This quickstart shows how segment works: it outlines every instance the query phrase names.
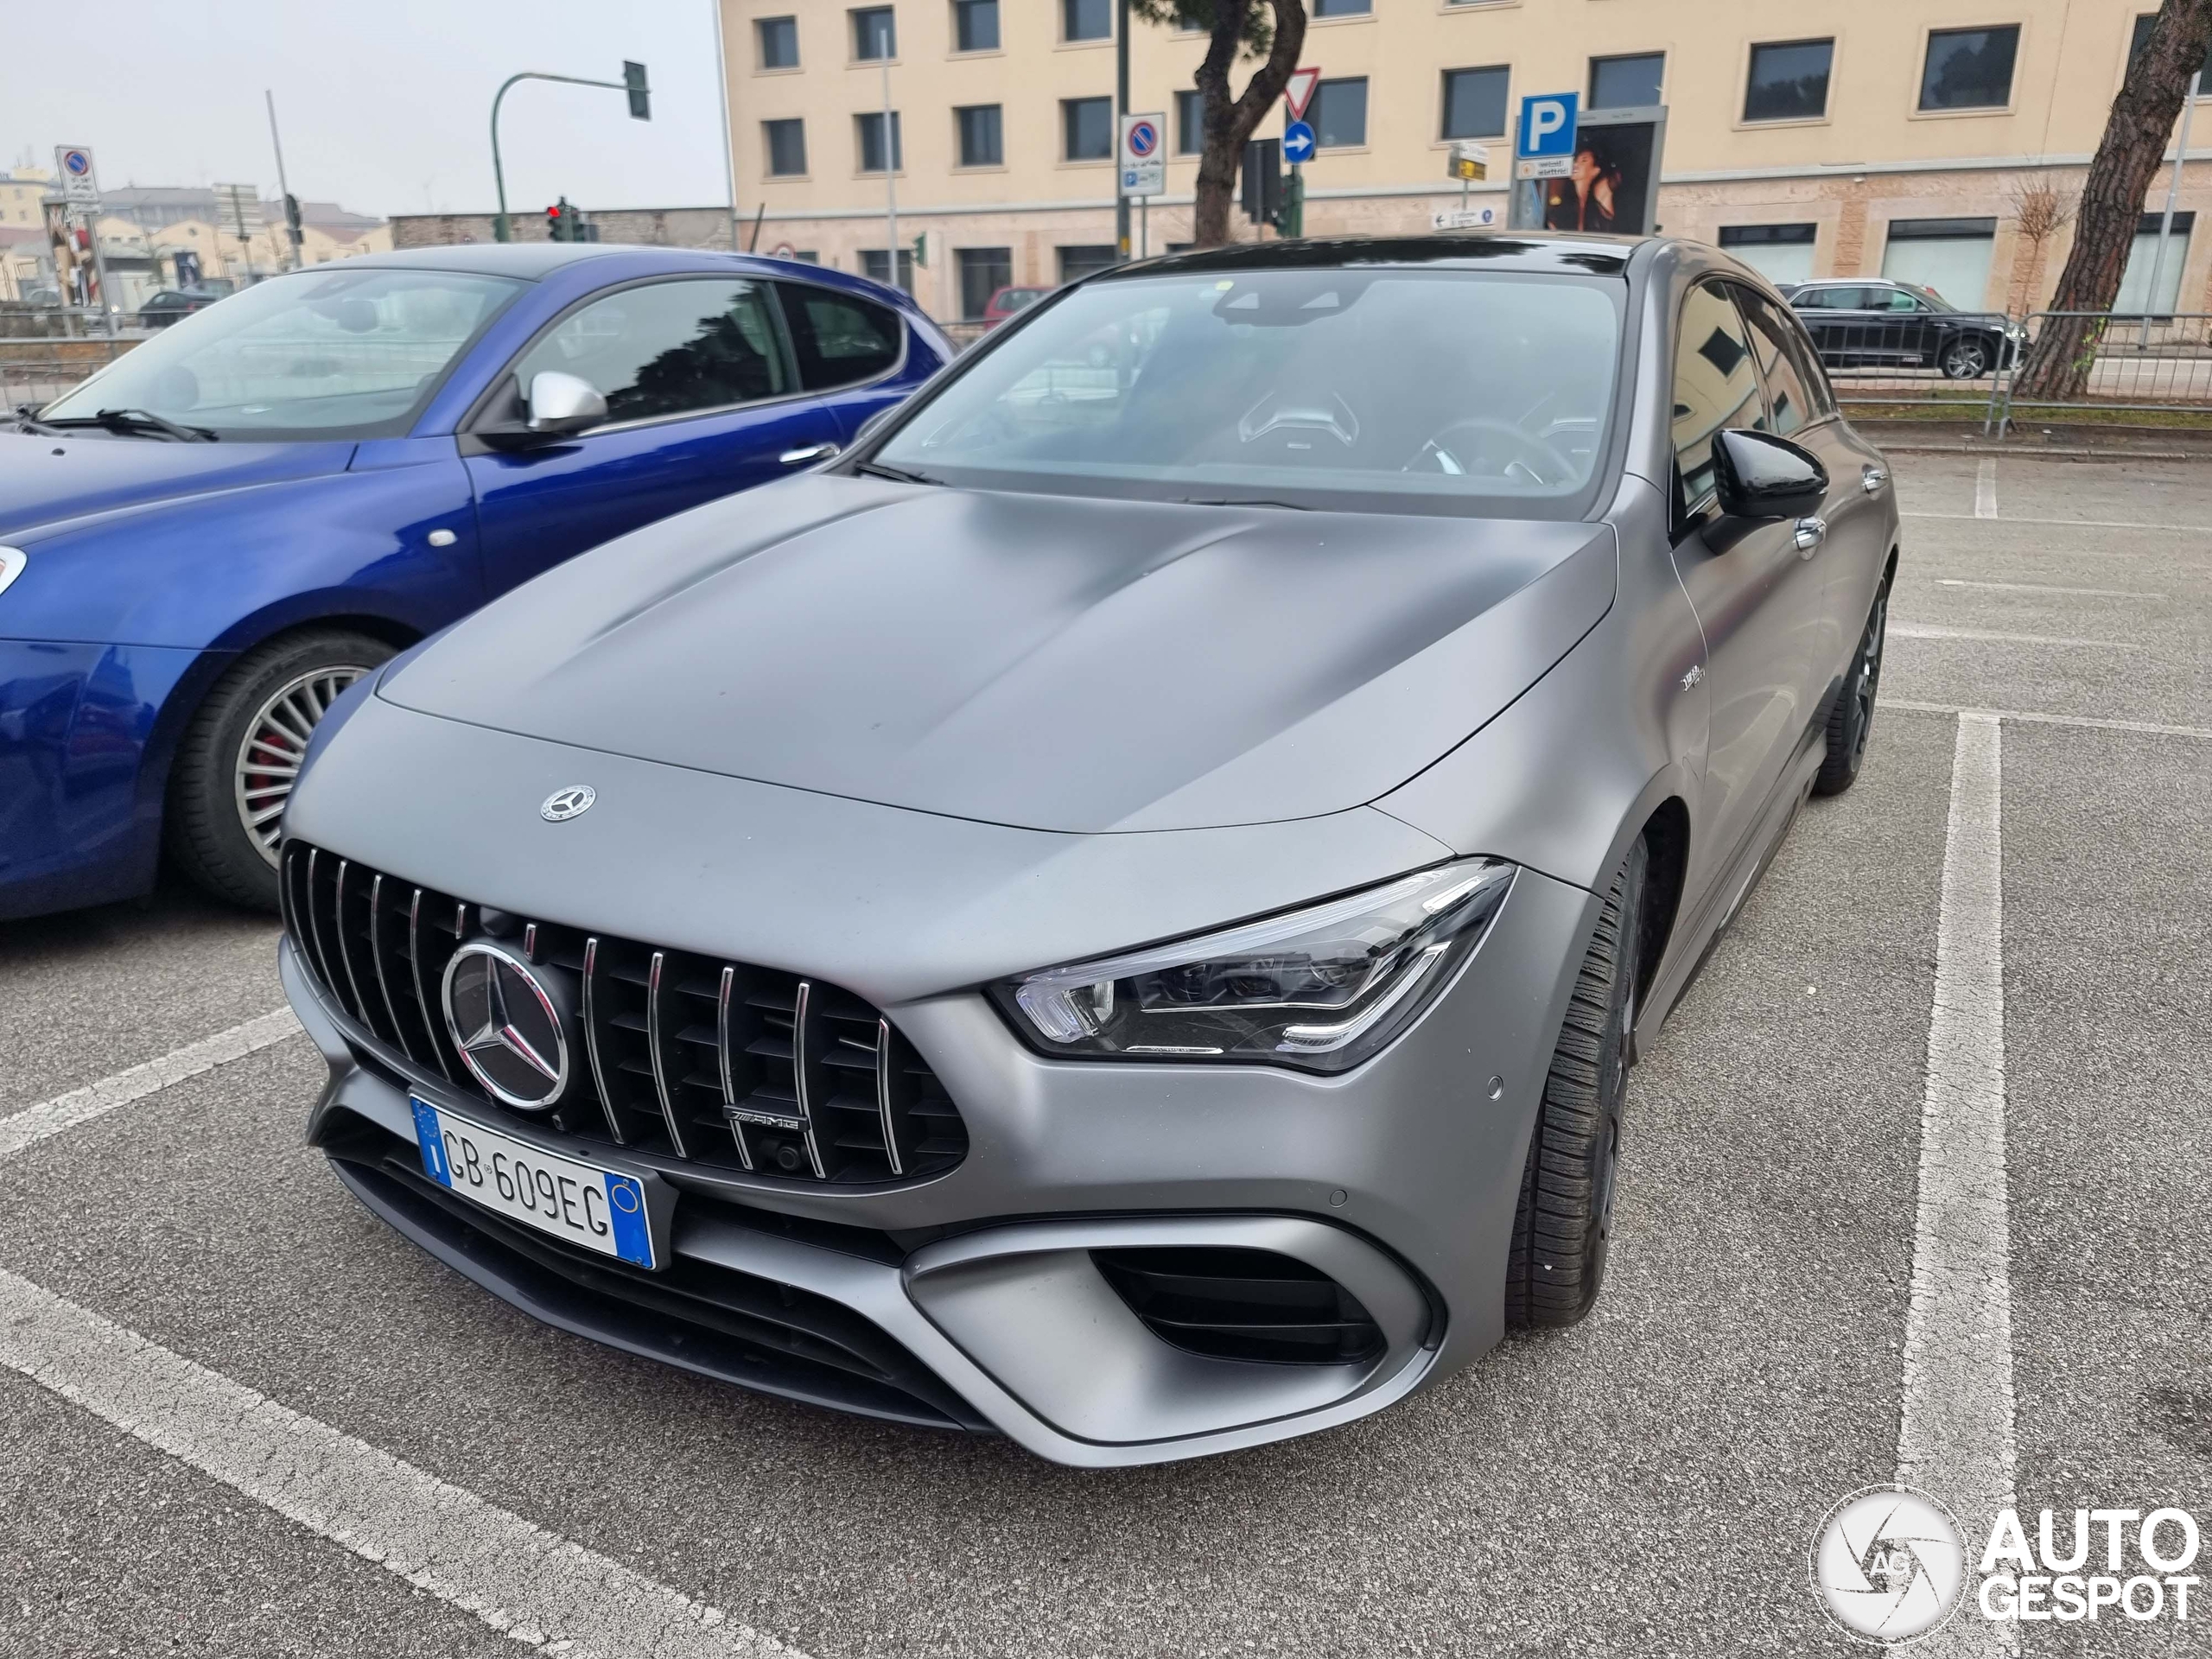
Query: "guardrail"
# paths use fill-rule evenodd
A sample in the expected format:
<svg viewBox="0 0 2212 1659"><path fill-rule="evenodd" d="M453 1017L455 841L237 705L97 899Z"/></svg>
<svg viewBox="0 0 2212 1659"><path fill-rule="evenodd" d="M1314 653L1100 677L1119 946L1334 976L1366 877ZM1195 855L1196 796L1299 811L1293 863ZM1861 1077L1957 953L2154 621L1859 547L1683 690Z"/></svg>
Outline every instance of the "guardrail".
<svg viewBox="0 0 2212 1659"><path fill-rule="evenodd" d="M97 370L142 342L137 338L77 340L0 338L0 411L11 411L24 404L39 405L54 399Z"/></svg>

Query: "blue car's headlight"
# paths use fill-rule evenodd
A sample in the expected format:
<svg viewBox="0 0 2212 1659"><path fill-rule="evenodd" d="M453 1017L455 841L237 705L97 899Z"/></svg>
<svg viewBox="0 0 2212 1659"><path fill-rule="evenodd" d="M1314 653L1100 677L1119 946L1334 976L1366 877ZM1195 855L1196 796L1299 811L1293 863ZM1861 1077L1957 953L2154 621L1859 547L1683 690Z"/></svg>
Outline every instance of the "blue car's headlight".
<svg viewBox="0 0 2212 1659"><path fill-rule="evenodd" d="M1326 1072L1346 1071L1379 1051L1417 1018L1479 941L1507 896L1516 867L1479 858L1436 867L1374 888L1210 935L1039 972L989 987L992 999L1039 1047L1059 1056L1155 1061L1260 1061Z"/></svg>

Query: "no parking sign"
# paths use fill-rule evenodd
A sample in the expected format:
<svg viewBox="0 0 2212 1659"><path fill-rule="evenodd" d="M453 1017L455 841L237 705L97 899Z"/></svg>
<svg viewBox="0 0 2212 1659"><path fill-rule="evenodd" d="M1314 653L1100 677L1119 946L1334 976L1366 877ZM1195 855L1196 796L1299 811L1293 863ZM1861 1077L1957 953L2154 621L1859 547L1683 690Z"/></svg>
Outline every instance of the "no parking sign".
<svg viewBox="0 0 2212 1659"><path fill-rule="evenodd" d="M1147 197L1165 193L1165 115L1157 113L1125 115L1121 120L1117 162L1120 193L1125 196Z"/></svg>

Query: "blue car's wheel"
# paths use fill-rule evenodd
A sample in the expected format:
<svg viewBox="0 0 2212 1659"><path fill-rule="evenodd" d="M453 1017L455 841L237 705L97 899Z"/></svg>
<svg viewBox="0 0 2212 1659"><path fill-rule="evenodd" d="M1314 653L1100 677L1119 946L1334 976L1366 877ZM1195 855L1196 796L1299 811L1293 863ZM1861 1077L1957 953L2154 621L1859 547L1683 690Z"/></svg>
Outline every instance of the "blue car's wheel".
<svg viewBox="0 0 2212 1659"><path fill-rule="evenodd" d="M272 910L277 907L276 845L284 809L312 730L340 693L394 654L391 645L358 632L321 630L282 637L246 655L224 674L194 717L179 752L171 781L166 837L172 857L196 882L215 895L238 904Z"/></svg>

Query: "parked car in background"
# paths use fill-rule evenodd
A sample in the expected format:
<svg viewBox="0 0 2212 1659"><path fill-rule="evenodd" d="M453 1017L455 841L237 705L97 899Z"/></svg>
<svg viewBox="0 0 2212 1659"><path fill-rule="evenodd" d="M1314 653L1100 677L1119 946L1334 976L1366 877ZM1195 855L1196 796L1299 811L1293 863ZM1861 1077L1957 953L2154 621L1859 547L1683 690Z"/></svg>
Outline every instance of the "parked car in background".
<svg viewBox="0 0 2212 1659"><path fill-rule="evenodd" d="M22 297L24 304L41 308L60 308L64 303L60 288L51 285L41 285L25 289Z"/></svg>
<svg viewBox="0 0 2212 1659"><path fill-rule="evenodd" d="M981 320L986 330L995 327L1030 308L1053 291L1049 286L1007 286L998 289L990 296Z"/></svg>
<svg viewBox="0 0 2212 1659"><path fill-rule="evenodd" d="M1783 290L1828 367L1835 369L1938 369L1948 379L1977 378L2016 364L2025 333L2000 314L1961 312L1930 289L1886 279L1850 279L1799 283Z"/></svg>
<svg viewBox="0 0 2212 1659"><path fill-rule="evenodd" d="M196 287L162 290L148 297L136 316L139 326L145 328L157 328L168 327L185 316L213 304L223 296Z"/></svg>
<svg viewBox="0 0 2212 1659"><path fill-rule="evenodd" d="M856 277L732 255L591 244L412 250L276 277L180 321L29 417L0 421L0 918L111 900L147 890L162 849L214 893L274 908L277 826L303 751L331 701L398 650L585 549L651 521L823 461L952 355L943 334L905 297Z"/></svg>

